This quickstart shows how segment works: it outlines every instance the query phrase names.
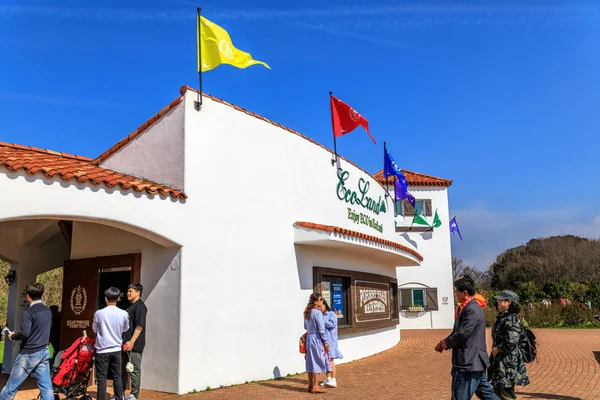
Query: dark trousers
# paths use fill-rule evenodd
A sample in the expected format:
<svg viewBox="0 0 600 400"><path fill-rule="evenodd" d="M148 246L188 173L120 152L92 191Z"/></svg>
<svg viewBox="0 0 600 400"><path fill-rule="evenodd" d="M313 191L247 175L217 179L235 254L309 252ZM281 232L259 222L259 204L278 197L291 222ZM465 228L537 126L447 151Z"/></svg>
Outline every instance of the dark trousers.
<svg viewBox="0 0 600 400"><path fill-rule="evenodd" d="M495 392L501 400L515 400L517 399L514 386L510 388L495 388Z"/></svg>
<svg viewBox="0 0 600 400"><path fill-rule="evenodd" d="M122 389L121 370L122 366L121 355L121 351L116 351L116 352L96 354L95 365L96 363L97 387L97 400L105 400L106 394L106 383L109 371L113 380L113 387L116 399L121 400L124 398Z"/></svg>
<svg viewBox="0 0 600 400"><path fill-rule="evenodd" d="M122 373L123 393L125 394L128 384L129 377L131 377L131 394L137 399L139 399L139 395L141 382L141 371L142 353L135 352L131 351L132 352L122 352ZM126 371L125 367L128 361L132 363L134 367L134 371L130 373Z"/></svg>
<svg viewBox="0 0 600 400"><path fill-rule="evenodd" d="M470 400L475 393L479 399L488 400L500 400L494 392L487 378L486 371L470 372L454 370L452 372L452 400Z"/></svg>

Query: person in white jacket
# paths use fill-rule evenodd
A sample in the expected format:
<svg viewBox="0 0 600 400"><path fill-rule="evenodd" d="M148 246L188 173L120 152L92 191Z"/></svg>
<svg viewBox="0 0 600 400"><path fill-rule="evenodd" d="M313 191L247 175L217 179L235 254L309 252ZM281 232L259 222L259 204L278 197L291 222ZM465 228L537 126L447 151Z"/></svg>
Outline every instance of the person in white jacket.
<svg viewBox="0 0 600 400"><path fill-rule="evenodd" d="M128 313L115 306L121 295L120 289L113 287L109 287L104 293L106 303L107 307L97 311L94 315L92 328L96 335L96 354L95 361L97 377L97 400L105 400L106 394L106 383L109 369L112 375L114 392L117 400L123 400L124 396L121 379L122 367L121 360L122 340L122 336L129 328L129 322Z"/></svg>

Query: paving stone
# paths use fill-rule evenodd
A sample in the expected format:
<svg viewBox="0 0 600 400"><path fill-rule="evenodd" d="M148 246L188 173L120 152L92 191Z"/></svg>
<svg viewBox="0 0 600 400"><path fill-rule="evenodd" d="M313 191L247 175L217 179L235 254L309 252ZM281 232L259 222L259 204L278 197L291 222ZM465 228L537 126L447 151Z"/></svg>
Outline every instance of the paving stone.
<svg viewBox="0 0 600 400"><path fill-rule="evenodd" d="M316 397L354 400L375 399L432 400L449 399L451 357L449 352L439 354L433 350L435 344L450 332L439 330L403 330L401 343L392 349L368 358L338 366L338 389L326 389L327 393ZM525 387L517 387L518 399L574 400L587 399L600 399L600 330L534 329L539 345L539 361L527 365L532 383ZM254 383L180 396L149 391L142 391L140 400L192 400L291 399L308 399L316 396L306 393L307 380L306 373L291 377ZM20 391L16 400L32 400L38 393L33 382L27 382L27 390ZM488 329L488 351L491 346L491 337ZM96 395L93 387L89 392L95 399ZM3 385L6 379L5 375L0 381Z"/></svg>

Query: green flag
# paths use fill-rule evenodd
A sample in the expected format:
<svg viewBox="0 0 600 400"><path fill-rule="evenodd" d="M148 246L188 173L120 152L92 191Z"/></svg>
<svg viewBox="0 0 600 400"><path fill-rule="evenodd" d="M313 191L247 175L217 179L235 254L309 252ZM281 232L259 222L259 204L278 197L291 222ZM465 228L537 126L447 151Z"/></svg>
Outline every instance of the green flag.
<svg viewBox="0 0 600 400"><path fill-rule="evenodd" d="M415 224L425 225L431 227L427 222L420 214L415 211L414 217L412 223Z"/></svg>
<svg viewBox="0 0 600 400"><path fill-rule="evenodd" d="M442 225L442 223L438 215L437 210L436 211L434 217L433 224L433 228L437 228Z"/></svg>

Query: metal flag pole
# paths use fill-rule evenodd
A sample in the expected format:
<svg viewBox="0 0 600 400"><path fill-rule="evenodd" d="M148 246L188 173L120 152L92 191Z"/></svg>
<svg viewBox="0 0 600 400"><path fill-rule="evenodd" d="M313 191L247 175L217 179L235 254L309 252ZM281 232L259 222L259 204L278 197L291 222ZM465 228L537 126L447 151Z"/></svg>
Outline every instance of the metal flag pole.
<svg viewBox="0 0 600 400"><path fill-rule="evenodd" d="M201 9L199 6L197 9L197 34L198 56L198 62L199 84L199 90L197 100L194 104L196 111L200 111L202 104L202 64L201 41Z"/></svg>
<svg viewBox="0 0 600 400"><path fill-rule="evenodd" d="M332 123L332 129L334 140L334 159L331 160L332 166L337 162L337 153L336 142L335 127L333 111L332 102L333 101L332 97L332 93L331 91L329 92L330 96L330 103Z"/></svg>

